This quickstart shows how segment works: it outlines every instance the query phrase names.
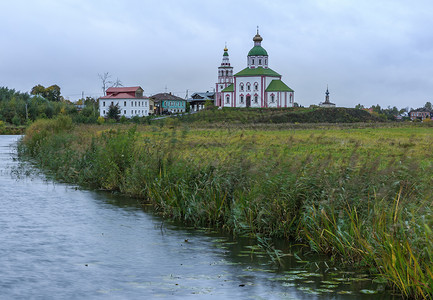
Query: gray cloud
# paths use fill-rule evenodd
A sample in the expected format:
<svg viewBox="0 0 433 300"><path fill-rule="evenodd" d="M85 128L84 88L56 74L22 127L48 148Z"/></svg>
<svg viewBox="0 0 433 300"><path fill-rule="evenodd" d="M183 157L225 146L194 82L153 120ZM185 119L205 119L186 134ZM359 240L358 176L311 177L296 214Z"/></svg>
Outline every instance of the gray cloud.
<svg viewBox="0 0 433 300"><path fill-rule="evenodd" d="M352 107L358 103L366 105L379 104L383 106L418 107L429 101L432 84L433 27L431 13L433 6L429 1L339 1L335 0L315 1L199 1L193 0L171 1L22 1L3 3L0 13L0 32L3 42L0 48L0 85L28 92L36 84L50 85L57 84L62 88L62 94L76 101L83 91L88 95L96 96L102 94L97 74L107 72L121 79L125 85L141 85L149 95L166 89L184 97L187 88L190 92L210 90L215 86L217 68L221 61L224 42L228 44L231 62L237 72L246 66L246 56L251 46L257 24L264 39L263 44L270 56L270 67L283 75L283 80L295 90L295 99L304 105L322 102L327 83L330 88L332 101L339 105Z"/></svg>

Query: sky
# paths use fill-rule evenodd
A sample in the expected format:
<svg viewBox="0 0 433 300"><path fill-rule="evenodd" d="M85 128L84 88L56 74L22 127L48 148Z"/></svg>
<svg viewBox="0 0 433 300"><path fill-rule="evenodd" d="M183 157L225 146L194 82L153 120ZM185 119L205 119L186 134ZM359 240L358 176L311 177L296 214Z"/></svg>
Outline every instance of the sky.
<svg viewBox="0 0 433 300"><path fill-rule="evenodd" d="M84 96L99 97L103 92L99 74L109 72L113 81L119 79L124 86L141 86L147 96L166 91L184 97L194 92L213 91L217 78L217 69L221 62L224 47L227 43L231 65L236 73L246 67L247 52L252 48L257 26L263 39L262 44L269 54L269 67L282 75L282 80L295 91L295 101L304 107L324 101L326 89L329 85L330 100L338 106L353 107L359 103L367 107L378 104L383 107L421 107L428 101L433 102L433 1L427 0L401 1L362 0L251 0L247 1L209 0L125 0L121 1L99 0L0 0L0 85L27 93L37 84L48 86L56 84L60 86L62 95L73 102Z"/></svg>

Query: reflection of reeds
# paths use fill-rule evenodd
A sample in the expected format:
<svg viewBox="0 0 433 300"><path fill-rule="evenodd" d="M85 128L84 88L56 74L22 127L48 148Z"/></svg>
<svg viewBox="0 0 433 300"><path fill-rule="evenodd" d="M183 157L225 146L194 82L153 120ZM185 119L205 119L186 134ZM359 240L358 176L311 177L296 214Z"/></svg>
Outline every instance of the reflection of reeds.
<svg viewBox="0 0 433 300"><path fill-rule="evenodd" d="M225 129L185 128L178 122L169 122L168 127L84 126L73 128L67 119L36 122L30 127L19 152L31 155L41 166L51 170L58 179L101 189L117 191L151 202L158 213L200 226L217 226L237 234L251 234L256 236L285 238L308 243L313 250L338 257L344 261L370 266L374 272L381 273L406 295L427 298L432 295L433 278L432 273L433 237L431 229L433 225L431 184L433 146L429 128L409 127L364 129L350 128L287 130L255 130L232 124ZM262 239L262 245L278 263L280 256Z"/></svg>

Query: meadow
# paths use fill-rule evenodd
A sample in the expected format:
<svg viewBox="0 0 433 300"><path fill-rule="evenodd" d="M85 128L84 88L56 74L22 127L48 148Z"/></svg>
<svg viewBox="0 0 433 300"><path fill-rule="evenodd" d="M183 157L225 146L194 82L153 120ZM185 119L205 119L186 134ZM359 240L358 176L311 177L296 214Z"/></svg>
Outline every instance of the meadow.
<svg viewBox="0 0 433 300"><path fill-rule="evenodd" d="M30 125L19 147L21 157L30 159L54 178L92 188L118 192L135 197L154 206L157 213L195 225L217 227L237 235L249 234L259 237L283 238L308 246L311 250L327 254L345 263L369 267L372 273L382 274L392 286L408 297L427 299L433 295L433 217L432 213L433 127L421 124L309 124L255 124L216 123L206 126L171 119L152 125L74 125L69 117L60 117L54 120L40 120Z"/></svg>

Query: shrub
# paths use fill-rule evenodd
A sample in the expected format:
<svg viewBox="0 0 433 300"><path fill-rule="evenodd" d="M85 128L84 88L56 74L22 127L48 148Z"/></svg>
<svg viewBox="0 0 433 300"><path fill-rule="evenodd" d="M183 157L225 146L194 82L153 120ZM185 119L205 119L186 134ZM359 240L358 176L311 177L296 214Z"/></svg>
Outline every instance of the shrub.
<svg viewBox="0 0 433 300"><path fill-rule="evenodd" d="M100 126L101 125L105 123L105 121L104 117L100 116L99 116L97 120L97 122Z"/></svg>

